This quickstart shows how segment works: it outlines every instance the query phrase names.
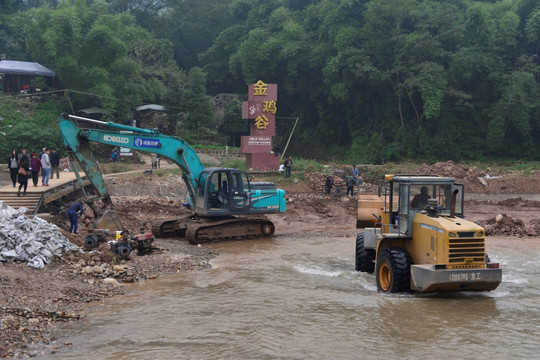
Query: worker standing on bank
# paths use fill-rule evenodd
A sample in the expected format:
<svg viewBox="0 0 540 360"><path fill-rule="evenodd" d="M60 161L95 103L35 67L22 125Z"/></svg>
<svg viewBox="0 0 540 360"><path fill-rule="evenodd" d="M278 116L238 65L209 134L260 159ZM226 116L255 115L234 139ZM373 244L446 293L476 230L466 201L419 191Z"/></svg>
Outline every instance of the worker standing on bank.
<svg viewBox="0 0 540 360"><path fill-rule="evenodd" d="M84 208L82 203L81 202L77 202L73 204L68 208L68 215L70 222L70 226L69 231L70 233L79 234L77 233L78 227L78 217L83 215L84 211Z"/></svg>
<svg viewBox="0 0 540 360"><path fill-rule="evenodd" d="M60 171L59 172L60 160L60 155L56 150L55 148L52 148L49 156L51 165L50 179L54 179L55 172L56 174L56 178L59 179Z"/></svg>
<svg viewBox="0 0 540 360"><path fill-rule="evenodd" d="M51 164L49 157L49 149L47 148L42 156L40 160L41 161L42 175L42 186L49 186L49 176L50 172Z"/></svg>
<svg viewBox="0 0 540 360"><path fill-rule="evenodd" d="M285 168L285 178L290 178L291 174L292 161L292 157L290 156L285 160L284 164Z"/></svg>

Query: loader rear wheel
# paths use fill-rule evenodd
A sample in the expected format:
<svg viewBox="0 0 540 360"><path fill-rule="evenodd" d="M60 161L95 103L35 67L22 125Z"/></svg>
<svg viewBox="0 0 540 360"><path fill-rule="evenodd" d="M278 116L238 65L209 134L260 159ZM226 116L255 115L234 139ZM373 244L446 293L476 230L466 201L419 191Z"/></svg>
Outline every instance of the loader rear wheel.
<svg viewBox="0 0 540 360"><path fill-rule="evenodd" d="M362 233L357 235L356 244L355 270L363 272L372 273L374 272L375 266L374 259L375 261L375 250L371 249L365 249L364 242L364 234Z"/></svg>
<svg viewBox="0 0 540 360"><path fill-rule="evenodd" d="M387 293L408 292L410 291L410 269L412 261L410 256L405 249L390 247L382 250L377 261L377 271L376 278L378 291Z"/></svg>

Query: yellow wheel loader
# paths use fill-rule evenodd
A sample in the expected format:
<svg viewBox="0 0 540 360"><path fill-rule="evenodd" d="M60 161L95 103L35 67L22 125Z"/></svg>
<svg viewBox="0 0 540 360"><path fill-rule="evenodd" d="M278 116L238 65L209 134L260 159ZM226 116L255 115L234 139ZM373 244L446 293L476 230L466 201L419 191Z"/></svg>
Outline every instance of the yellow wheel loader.
<svg viewBox="0 0 540 360"><path fill-rule="evenodd" d="M491 263L485 249L485 233L482 227L463 218L464 189L463 185L455 183L456 179L432 176L385 175L384 195L379 187L379 195L359 195L357 215L357 228L364 228L364 232L357 235L355 266L355 270L370 273L376 272L377 290L387 293L415 291L420 292L453 291L488 291L496 289L502 279L502 271L497 263Z"/></svg>

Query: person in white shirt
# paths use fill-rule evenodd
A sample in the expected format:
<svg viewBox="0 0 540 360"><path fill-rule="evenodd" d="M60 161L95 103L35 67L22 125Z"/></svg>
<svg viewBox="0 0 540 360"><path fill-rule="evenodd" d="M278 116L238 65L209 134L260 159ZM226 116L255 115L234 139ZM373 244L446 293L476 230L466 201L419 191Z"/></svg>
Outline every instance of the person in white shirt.
<svg viewBox="0 0 540 360"><path fill-rule="evenodd" d="M51 165L49 157L49 149L47 148L41 158L42 172L42 186L49 186L49 178Z"/></svg>

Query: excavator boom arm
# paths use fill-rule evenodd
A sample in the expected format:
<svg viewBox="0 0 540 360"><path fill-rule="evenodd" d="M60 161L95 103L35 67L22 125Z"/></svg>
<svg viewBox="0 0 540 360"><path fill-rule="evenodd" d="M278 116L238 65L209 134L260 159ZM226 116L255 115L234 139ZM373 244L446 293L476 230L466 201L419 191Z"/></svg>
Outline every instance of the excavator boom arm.
<svg viewBox="0 0 540 360"><path fill-rule="evenodd" d="M198 178L204 167L197 154L187 142L177 137L162 134L156 131L107 122L98 121L71 116L62 115L57 121L66 150L77 160L100 195L105 198L109 197L104 181L98 168L97 162L89 148L89 142L93 142L126 148L158 154L169 159L180 167L183 173L182 177L186 183L190 196L194 199ZM68 117L93 122L115 130L91 129L81 129Z"/></svg>

